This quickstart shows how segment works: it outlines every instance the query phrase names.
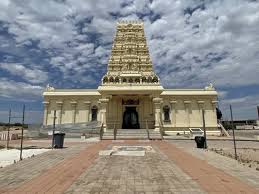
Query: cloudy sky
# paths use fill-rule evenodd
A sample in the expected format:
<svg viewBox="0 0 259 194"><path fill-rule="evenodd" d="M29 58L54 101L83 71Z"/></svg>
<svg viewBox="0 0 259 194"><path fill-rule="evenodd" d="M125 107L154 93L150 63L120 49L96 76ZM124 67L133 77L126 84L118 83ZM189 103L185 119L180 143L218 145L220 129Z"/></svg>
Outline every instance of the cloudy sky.
<svg viewBox="0 0 259 194"><path fill-rule="evenodd" d="M115 31L116 21L124 19L131 20L139 19L144 21L146 35L152 60L156 72L160 77L164 88L202 88L212 81L219 92L220 107L223 111L224 117L229 118L228 105L232 104L235 118L243 119L256 118L256 105L259 105L259 2L250 0L137 0L49 0L45 1L39 0L0 0L0 121L8 121L7 114L9 106L17 116L22 108L22 104L26 104L27 110L27 122L39 123L42 119L42 92L45 86L49 83L56 88L96 88L100 83L100 79L105 72L113 38Z"/></svg>

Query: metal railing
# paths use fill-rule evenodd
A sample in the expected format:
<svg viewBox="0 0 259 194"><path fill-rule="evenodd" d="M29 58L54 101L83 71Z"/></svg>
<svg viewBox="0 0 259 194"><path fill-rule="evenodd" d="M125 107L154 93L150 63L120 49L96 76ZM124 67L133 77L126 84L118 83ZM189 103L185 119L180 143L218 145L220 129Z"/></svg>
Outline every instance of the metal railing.
<svg viewBox="0 0 259 194"><path fill-rule="evenodd" d="M146 119L146 130L148 139L150 140L150 136L148 124L148 121Z"/></svg>
<svg viewBox="0 0 259 194"><path fill-rule="evenodd" d="M164 131L161 121L159 121L159 130L161 137L162 141L164 139L163 134L164 136Z"/></svg>
<svg viewBox="0 0 259 194"><path fill-rule="evenodd" d="M103 128L103 124L102 122L100 129L100 135L99 133L100 137L100 140L103 140L104 129Z"/></svg>
<svg viewBox="0 0 259 194"><path fill-rule="evenodd" d="M117 134L117 129L116 125L117 127L116 123L115 121L113 130L114 140L116 140Z"/></svg>

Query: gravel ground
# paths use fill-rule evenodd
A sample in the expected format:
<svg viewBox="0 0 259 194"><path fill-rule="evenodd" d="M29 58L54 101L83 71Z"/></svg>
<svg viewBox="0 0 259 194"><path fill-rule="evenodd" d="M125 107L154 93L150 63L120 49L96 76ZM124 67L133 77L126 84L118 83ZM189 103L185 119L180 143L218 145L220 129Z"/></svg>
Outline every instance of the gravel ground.
<svg viewBox="0 0 259 194"><path fill-rule="evenodd" d="M259 130L235 130L235 135L241 137L256 138L254 137L259 136Z"/></svg>
<svg viewBox="0 0 259 194"><path fill-rule="evenodd" d="M259 142L243 141L237 141L236 144L238 161L244 165L255 169L259 171ZM234 146L233 141L209 141L208 143L209 149L217 153L228 157L235 158Z"/></svg>

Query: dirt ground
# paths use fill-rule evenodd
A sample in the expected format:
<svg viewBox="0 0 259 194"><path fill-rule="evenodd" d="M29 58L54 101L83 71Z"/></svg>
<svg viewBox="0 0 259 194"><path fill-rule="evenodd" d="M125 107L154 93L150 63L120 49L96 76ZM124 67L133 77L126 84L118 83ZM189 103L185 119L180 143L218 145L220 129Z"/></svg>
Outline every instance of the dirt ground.
<svg viewBox="0 0 259 194"><path fill-rule="evenodd" d="M236 144L238 161L244 165L255 169L259 172L259 142L245 141L237 141ZM235 154L233 141L209 141L209 150L213 151L217 153L228 157L235 158Z"/></svg>
<svg viewBox="0 0 259 194"><path fill-rule="evenodd" d="M235 130L235 135L239 137L243 137L254 138L257 136L259 136L259 130Z"/></svg>

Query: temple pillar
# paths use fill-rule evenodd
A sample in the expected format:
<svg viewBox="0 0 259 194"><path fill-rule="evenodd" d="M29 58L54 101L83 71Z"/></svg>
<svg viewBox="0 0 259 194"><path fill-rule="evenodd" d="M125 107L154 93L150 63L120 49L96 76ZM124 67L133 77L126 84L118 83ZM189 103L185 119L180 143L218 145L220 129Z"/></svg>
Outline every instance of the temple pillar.
<svg viewBox="0 0 259 194"><path fill-rule="evenodd" d="M159 131L160 130L161 118L161 108L162 98L153 98L154 107L155 117L155 131Z"/></svg>
<svg viewBox="0 0 259 194"><path fill-rule="evenodd" d="M176 114L177 112L176 107L177 101L170 101L171 107L171 115L172 113L171 117L173 122L172 123L175 128L176 126Z"/></svg>
<svg viewBox="0 0 259 194"><path fill-rule="evenodd" d="M45 101L43 102L44 106L44 121L43 125L45 125L45 127L48 123L48 112L49 102L47 101Z"/></svg>
<svg viewBox="0 0 259 194"><path fill-rule="evenodd" d="M76 112L77 102L76 101L72 101L70 102L72 109L72 115L71 113L72 119L72 120L73 125L76 121Z"/></svg>
<svg viewBox="0 0 259 194"><path fill-rule="evenodd" d="M202 111L204 108L204 101L197 101L199 109L200 119L200 126L203 126L203 120Z"/></svg>
<svg viewBox="0 0 259 194"><path fill-rule="evenodd" d="M187 125L188 129L190 126L190 110L191 106L190 108L191 102L192 101L184 101L185 112L186 112Z"/></svg>
<svg viewBox="0 0 259 194"><path fill-rule="evenodd" d="M214 122L218 123L216 109L218 101L214 100L215 101L211 101L212 107L212 113L210 121L212 123L216 123Z"/></svg>
<svg viewBox="0 0 259 194"><path fill-rule="evenodd" d="M215 112L218 101L211 101L212 107L213 112Z"/></svg>
<svg viewBox="0 0 259 194"><path fill-rule="evenodd" d="M58 124L62 124L62 112L63 102L61 101L57 101L59 102L56 102L58 108L57 112L58 110L58 117L59 121L58 119Z"/></svg>
<svg viewBox="0 0 259 194"><path fill-rule="evenodd" d="M90 118L89 120L89 116L90 114L89 115L90 111L90 106L91 102L89 101L84 101L85 108L86 114L86 122L89 122Z"/></svg>
<svg viewBox="0 0 259 194"><path fill-rule="evenodd" d="M99 99L100 107L101 107L100 110L100 114L101 122L103 125L104 131L106 131L107 127L107 119L106 121L107 115L106 116L107 110L107 105L109 101L109 99L103 98L104 99Z"/></svg>

